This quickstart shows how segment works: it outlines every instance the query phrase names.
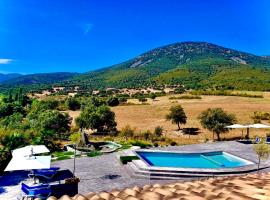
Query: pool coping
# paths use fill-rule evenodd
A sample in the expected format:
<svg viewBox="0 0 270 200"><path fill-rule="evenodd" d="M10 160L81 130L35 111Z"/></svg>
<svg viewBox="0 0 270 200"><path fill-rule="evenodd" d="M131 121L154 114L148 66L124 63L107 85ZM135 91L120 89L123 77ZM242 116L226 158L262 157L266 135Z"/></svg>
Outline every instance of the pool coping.
<svg viewBox="0 0 270 200"><path fill-rule="evenodd" d="M244 166L237 167L219 168L192 168L170 167L162 167L152 166L143 159L137 152L154 152L175 153L183 153L194 154L198 154L198 151L171 151L142 149L138 149L133 151L134 154L140 158L140 160L134 160L132 161L138 169L143 171L158 172L179 173L184 173L189 174L187 173L209 174L213 175L214 174L231 174L246 173L254 171L256 171L258 167L257 163L227 152L225 151L219 150L215 151L203 150L199 152L201 153L206 153L223 152L230 155L231 156L236 157L246 162L251 163ZM269 165L265 164L261 164L259 169L264 169L269 167Z"/></svg>

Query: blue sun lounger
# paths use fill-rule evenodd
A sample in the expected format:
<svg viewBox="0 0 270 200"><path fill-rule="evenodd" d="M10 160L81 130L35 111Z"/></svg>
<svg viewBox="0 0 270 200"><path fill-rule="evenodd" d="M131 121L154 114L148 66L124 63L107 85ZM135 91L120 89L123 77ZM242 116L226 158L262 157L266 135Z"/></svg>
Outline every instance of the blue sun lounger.
<svg viewBox="0 0 270 200"><path fill-rule="evenodd" d="M23 183L21 185L21 189L24 193L22 200L23 199L27 199L31 198L34 199L36 198L45 199L49 197L51 195L52 191L50 187L50 185L46 184L39 185L33 186L29 186Z"/></svg>
<svg viewBox="0 0 270 200"><path fill-rule="evenodd" d="M255 144L260 143L261 139L260 137L256 137L254 143L257 143Z"/></svg>
<svg viewBox="0 0 270 200"><path fill-rule="evenodd" d="M28 175L30 177L39 177L47 179L52 179L60 168L58 167L52 167L48 169L37 169L31 171L33 172Z"/></svg>

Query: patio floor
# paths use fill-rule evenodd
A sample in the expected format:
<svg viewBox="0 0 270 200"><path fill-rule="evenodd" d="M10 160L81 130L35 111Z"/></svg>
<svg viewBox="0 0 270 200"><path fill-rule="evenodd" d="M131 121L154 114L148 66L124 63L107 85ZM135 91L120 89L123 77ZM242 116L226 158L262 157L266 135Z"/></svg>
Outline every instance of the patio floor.
<svg viewBox="0 0 270 200"><path fill-rule="evenodd" d="M109 191L115 189L121 189L134 186L142 186L148 184L162 183L177 182L182 181L168 180L153 180L132 178L128 170L121 164L117 158L118 152L96 157L85 157L76 159L76 176L80 178L81 182L79 184L79 193L86 194L84 193L92 192ZM224 151L238 156L254 162L257 161L252 145L243 144L232 141L227 142L223 142L200 144L180 146L173 146L161 148L154 148L159 149L177 151L199 151L203 150ZM16 180L16 176L11 175L14 173L10 173L0 178L0 199L15 199L16 194L20 191L19 186L20 182L25 180L23 179ZM53 166L56 166L73 171L73 159L68 160L58 161L52 163ZM264 163L270 164L270 159L266 159ZM9 180L10 184L5 184L6 180ZM270 169L267 169L263 171L270 171Z"/></svg>

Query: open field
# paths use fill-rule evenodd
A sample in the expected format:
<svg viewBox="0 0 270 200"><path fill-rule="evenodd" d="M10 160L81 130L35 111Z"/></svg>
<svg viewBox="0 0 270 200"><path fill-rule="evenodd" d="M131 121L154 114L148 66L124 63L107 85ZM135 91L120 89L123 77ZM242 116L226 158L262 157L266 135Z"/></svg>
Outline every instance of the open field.
<svg viewBox="0 0 270 200"><path fill-rule="evenodd" d="M147 103L150 105L139 105L139 102L135 99L128 100L136 105L128 105L113 107L112 109L116 114L116 118L119 130L123 127L129 124L130 126L135 127L137 131L152 130L158 125L163 126L166 134L181 143L195 143L204 141L206 138L212 140L212 133L202 128L197 117L204 109L218 107L222 108L226 111L235 114L239 123L253 123L251 117L255 111L262 111L266 112L270 111L270 93L263 92L264 98L253 98L230 96L202 96L202 99L180 100L169 100L169 96L160 97L153 101L148 99ZM165 117L171 106L178 103L182 105L188 117L187 124L181 127L196 127L201 129L199 135L195 136L184 136L176 131L177 126L166 120ZM241 137L241 130L234 130L227 134L221 136L230 139L231 138ZM250 133L251 137L255 137L256 135L265 136L268 130L252 129ZM79 111L74 111L69 113L73 118L79 115Z"/></svg>

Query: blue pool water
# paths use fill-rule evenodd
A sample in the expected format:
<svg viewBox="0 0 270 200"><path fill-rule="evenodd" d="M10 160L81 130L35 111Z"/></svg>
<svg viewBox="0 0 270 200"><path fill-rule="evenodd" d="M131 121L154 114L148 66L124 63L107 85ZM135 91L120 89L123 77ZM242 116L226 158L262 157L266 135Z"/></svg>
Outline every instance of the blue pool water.
<svg viewBox="0 0 270 200"><path fill-rule="evenodd" d="M137 152L138 155L151 166L164 167L170 167L193 168L225 168L245 166L246 165L251 164L251 162L245 160L229 154L224 152L199 153L179 153L157 152L146 152L140 151L142 152Z"/></svg>

